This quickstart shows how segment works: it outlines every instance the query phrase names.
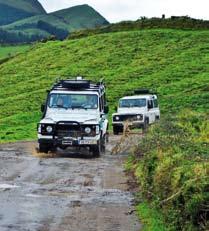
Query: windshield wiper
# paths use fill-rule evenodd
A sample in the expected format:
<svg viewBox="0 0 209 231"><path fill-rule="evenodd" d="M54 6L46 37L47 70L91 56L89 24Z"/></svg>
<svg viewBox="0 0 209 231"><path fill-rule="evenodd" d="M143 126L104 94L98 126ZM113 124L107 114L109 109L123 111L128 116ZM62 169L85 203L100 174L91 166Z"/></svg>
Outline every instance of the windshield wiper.
<svg viewBox="0 0 209 231"><path fill-rule="evenodd" d="M65 107L66 106L56 105L56 108L62 108L67 110L68 109L69 109L67 106Z"/></svg>

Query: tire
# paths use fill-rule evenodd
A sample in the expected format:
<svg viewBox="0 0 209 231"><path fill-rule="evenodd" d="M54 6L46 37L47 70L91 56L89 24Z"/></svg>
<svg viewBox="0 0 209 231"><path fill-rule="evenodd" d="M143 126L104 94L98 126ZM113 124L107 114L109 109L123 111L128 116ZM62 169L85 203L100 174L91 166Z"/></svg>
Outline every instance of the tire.
<svg viewBox="0 0 209 231"><path fill-rule="evenodd" d="M104 153L105 153L106 149L107 135L104 135L101 142L101 152Z"/></svg>
<svg viewBox="0 0 209 231"><path fill-rule="evenodd" d="M48 154L46 153L48 153L50 149L49 145L40 143L39 146L39 152L44 153Z"/></svg>
<svg viewBox="0 0 209 231"><path fill-rule="evenodd" d="M100 157L101 153L101 145L102 147L101 142L99 142L99 144L95 146L94 145L91 149L93 156L93 157L97 158Z"/></svg>
<svg viewBox="0 0 209 231"><path fill-rule="evenodd" d="M114 135L118 135L119 134L119 130L118 127L114 126L113 127L113 133Z"/></svg>
<svg viewBox="0 0 209 231"><path fill-rule="evenodd" d="M143 133L146 133L148 129L149 121L150 120L146 119L145 120L144 124L142 128Z"/></svg>

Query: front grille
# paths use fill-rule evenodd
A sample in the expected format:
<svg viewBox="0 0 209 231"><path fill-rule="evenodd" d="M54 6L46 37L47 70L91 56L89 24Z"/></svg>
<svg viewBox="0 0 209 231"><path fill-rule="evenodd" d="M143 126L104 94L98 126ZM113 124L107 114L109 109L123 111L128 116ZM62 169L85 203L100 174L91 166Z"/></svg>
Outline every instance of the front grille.
<svg viewBox="0 0 209 231"><path fill-rule="evenodd" d="M63 125L57 125L56 129L56 133L55 134L58 138L59 139L63 139L65 137L75 138L82 137L92 137L96 136L96 126L85 126L73 125L61 124ZM90 127L92 130L93 131L89 134L85 133L85 127Z"/></svg>
<svg viewBox="0 0 209 231"><path fill-rule="evenodd" d="M58 125L56 128L56 137L57 135L58 139L61 139L65 137L69 137L74 138L81 137L82 135L82 133L79 126L77 125Z"/></svg>
<svg viewBox="0 0 209 231"><path fill-rule="evenodd" d="M133 115L132 113L131 115L129 114L127 115L118 115L113 117L113 121L117 122L126 121L131 121L129 122L133 121L137 121L138 119L137 120L137 115L135 114Z"/></svg>
<svg viewBox="0 0 209 231"><path fill-rule="evenodd" d="M135 115L120 115L119 118L120 116L120 121L136 121L137 120L137 116Z"/></svg>

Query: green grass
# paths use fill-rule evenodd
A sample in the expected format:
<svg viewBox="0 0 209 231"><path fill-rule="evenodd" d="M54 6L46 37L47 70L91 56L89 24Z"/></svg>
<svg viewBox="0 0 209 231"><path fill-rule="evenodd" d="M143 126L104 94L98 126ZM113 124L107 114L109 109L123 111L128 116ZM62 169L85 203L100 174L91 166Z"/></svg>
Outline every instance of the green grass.
<svg viewBox="0 0 209 231"><path fill-rule="evenodd" d="M143 231L166 231L168 230L165 225L163 221L163 219L160 215L159 211L157 210L153 207L151 207L149 203L145 202L141 203L137 206L137 214L140 220L143 224Z"/></svg>
<svg viewBox="0 0 209 231"><path fill-rule="evenodd" d="M81 75L86 77L95 81L104 78L107 86L107 91L109 103L111 108L110 112L110 116L119 98L127 94L131 94L134 89L139 88L149 88L157 91L159 95L162 113L176 112L183 108L190 108L202 112L209 109L209 103L208 99L209 95L209 31L195 31L165 30L149 30L122 32L97 35L85 38L65 41L61 42L57 41L44 44L39 44L15 58L0 66L0 85L1 89L0 94L0 142L14 140L14 136L5 134L13 132L18 139L35 138L36 136L35 125L38 121L40 116L39 109L46 96L46 92L58 77L66 78L64 77ZM17 123L22 128L16 132ZM30 117L30 122L24 121L26 117ZM28 132L28 124L31 124L31 130ZM35 115L31 117L31 113Z"/></svg>
<svg viewBox="0 0 209 231"><path fill-rule="evenodd" d="M30 46L28 45L20 45L18 46L0 46L0 60L5 58L10 57L23 52L29 49Z"/></svg>

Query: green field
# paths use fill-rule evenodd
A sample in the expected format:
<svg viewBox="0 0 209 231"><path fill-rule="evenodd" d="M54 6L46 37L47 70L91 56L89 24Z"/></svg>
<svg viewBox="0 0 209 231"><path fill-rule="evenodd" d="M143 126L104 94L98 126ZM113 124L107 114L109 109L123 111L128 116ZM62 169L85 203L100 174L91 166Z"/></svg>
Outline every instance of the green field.
<svg viewBox="0 0 209 231"><path fill-rule="evenodd" d="M1 88L0 97L0 138L2 142L19 139L33 139L36 135L35 127L40 117L39 109L46 96L46 91L58 77L63 77L82 75L93 80L98 80L104 77L108 91L108 98L112 112L115 105L120 97L126 94L130 94L135 88L149 88L158 92L160 99L162 113L177 112L181 109L188 108L199 111L203 111L208 110L209 106L208 96L209 98L209 79L209 32L205 31L156 30L145 30L141 31L134 31L104 34L75 40L70 40L62 42L49 42L46 44L39 44L15 58L0 66L0 84Z"/></svg>
<svg viewBox="0 0 209 231"><path fill-rule="evenodd" d="M29 49L30 46L28 45L21 45L17 46L0 46L0 60L4 59L8 57L10 57L23 52Z"/></svg>

